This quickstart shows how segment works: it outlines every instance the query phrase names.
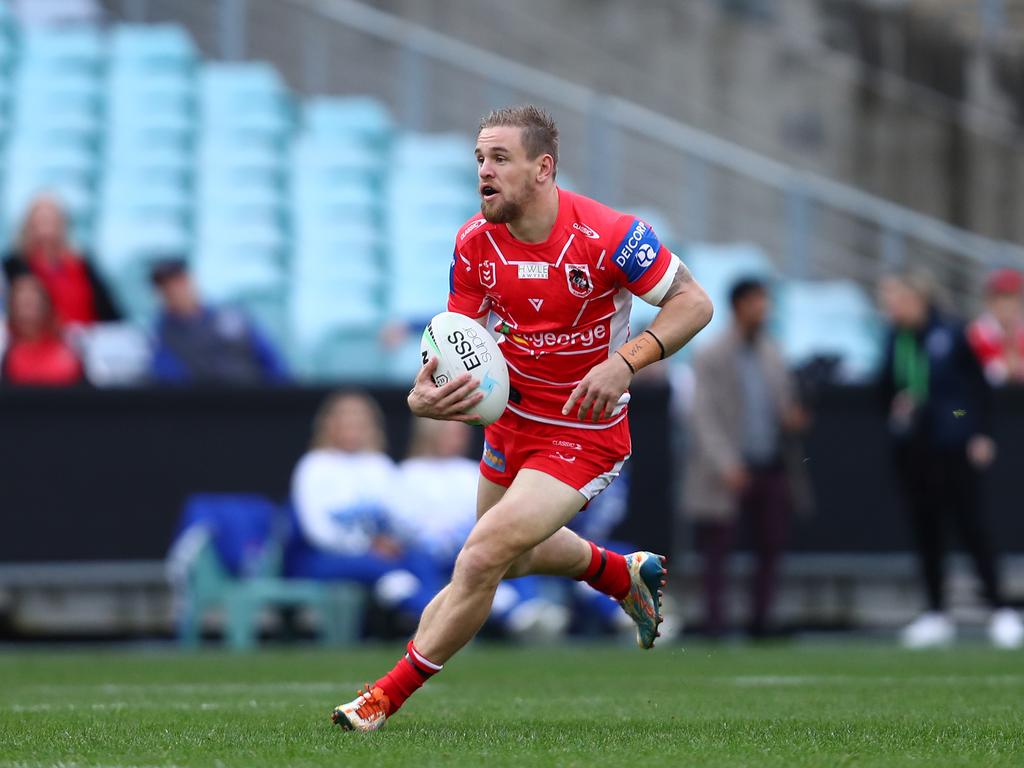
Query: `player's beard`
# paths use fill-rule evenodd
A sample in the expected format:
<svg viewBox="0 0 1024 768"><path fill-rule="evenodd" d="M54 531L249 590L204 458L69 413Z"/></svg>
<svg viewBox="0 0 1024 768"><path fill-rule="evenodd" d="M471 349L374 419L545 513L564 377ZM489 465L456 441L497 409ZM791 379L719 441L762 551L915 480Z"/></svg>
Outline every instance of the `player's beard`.
<svg viewBox="0 0 1024 768"><path fill-rule="evenodd" d="M481 200L481 213L488 222L494 224L507 224L521 218L525 205L527 193L523 193L517 197L502 195L503 200L499 203L493 204L485 200Z"/></svg>

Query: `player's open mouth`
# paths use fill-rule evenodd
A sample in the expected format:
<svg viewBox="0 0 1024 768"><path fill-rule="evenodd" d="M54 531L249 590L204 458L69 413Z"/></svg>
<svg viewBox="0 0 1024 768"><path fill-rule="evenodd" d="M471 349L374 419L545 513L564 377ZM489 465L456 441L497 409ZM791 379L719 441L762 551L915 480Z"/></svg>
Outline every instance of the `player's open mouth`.
<svg viewBox="0 0 1024 768"><path fill-rule="evenodd" d="M498 194L497 190L491 186L487 185L483 185L480 189L480 193L482 197L486 200L492 199L494 197Z"/></svg>

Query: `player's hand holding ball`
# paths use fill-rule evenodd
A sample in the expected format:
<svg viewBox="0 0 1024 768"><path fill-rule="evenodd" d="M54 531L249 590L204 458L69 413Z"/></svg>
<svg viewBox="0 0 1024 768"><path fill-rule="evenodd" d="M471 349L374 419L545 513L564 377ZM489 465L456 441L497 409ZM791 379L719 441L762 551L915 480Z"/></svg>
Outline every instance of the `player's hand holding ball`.
<svg viewBox="0 0 1024 768"><path fill-rule="evenodd" d="M421 355L424 362L408 398L410 410L416 415L436 419L459 421L476 425L486 425L498 420L506 408L510 391L507 364L496 342L482 326L471 318L452 312L442 312L435 316L424 330L421 340Z"/></svg>
<svg viewBox="0 0 1024 768"><path fill-rule="evenodd" d="M434 385L433 376L438 366L438 358L434 357L429 359L421 368L415 380L413 389L409 393L407 400L410 409L413 414L420 417L474 423L479 420L479 415L470 411L483 399L484 394L478 390L479 382L469 374L462 374L440 386Z"/></svg>

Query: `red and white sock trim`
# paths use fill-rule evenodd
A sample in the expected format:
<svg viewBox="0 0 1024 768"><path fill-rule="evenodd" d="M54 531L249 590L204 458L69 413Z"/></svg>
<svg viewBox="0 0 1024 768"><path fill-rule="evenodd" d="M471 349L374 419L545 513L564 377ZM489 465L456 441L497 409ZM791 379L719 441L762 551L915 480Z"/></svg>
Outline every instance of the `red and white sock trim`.
<svg viewBox="0 0 1024 768"><path fill-rule="evenodd" d="M443 669L443 665L436 664L420 654L411 641L410 641L407 647L407 651L416 663L425 667L435 673Z"/></svg>

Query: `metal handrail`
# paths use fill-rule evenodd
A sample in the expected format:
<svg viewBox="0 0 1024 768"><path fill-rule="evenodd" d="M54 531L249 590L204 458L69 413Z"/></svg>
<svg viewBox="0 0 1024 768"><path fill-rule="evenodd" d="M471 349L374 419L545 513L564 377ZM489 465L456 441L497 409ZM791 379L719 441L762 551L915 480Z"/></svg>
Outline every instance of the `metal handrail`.
<svg viewBox="0 0 1024 768"><path fill-rule="evenodd" d="M631 131L781 191L802 196L808 200L878 225L878 229L956 253L981 265L1012 261L1024 266L1024 246L984 237L814 173L801 171L628 100L604 95L594 90L352 0L285 0L285 2L363 33L528 94L587 113L600 103L602 116L617 127Z"/></svg>

